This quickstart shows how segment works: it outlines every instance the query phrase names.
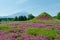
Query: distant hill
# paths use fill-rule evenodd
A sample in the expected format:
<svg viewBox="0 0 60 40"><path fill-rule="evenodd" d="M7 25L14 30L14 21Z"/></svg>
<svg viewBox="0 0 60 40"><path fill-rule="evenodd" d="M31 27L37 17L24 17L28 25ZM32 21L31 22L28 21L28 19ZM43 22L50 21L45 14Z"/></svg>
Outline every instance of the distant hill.
<svg viewBox="0 0 60 40"><path fill-rule="evenodd" d="M52 16L45 12L41 13L38 17L35 17L40 20L52 20L53 19Z"/></svg>
<svg viewBox="0 0 60 40"><path fill-rule="evenodd" d="M11 15L0 17L1 18L13 18L17 16L17 17L20 16L28 16L28 12L19 12Z"/></svg>

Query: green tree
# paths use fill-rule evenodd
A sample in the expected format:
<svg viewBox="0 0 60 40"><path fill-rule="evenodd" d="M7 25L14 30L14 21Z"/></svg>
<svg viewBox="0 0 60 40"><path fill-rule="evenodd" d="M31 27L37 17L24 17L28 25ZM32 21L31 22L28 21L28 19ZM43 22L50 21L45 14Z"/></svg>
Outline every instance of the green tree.
<svg viewBox="0 0 60 40"><path fill-rule="evenodd" d="M13 19L15 18L7 18L7 21L15 21Z"/></svg>
<svg viewBox="0 0 60 40"><path fill-rule="evenodd" d="M19 21L24 21L24 16L19 16Z"/></svg>
<svg viewBox="0 0 60 40"><path fill-rule="evenodd" d="M14 19L14 21L18 21L18 18L17 15Z"/></svg>
<svg viewBox="0 0 60 40"><path fill-rule="evenodd" d="M21 21L21 16L20 17L19 15L18 20Z"/></svg>
<svg viewBox="0 0 60 40"><path fill-rule="evenodd" d="M0 18L0 23L2 21Z"/></svg>
<svg viewBox="0 0 60 40"><path fill-rule="evenodd" d="M31 14L28 15L28 20L35 18L36 17Z"/></svg>
<svg viewBox="0 0 60 40"><path fill-rule="evenodd" d="M53 18L57 18L57 16L53 16Z"/></svg>
<svg viewBox="0 0 60 40"><path fill-rule="evenodd" d="M60 19L60 12L58 12L57 17L57 19Z"/></svg>
<svg viewBox="0 0 60 40"><path fill-rule="evenodd" d="M19 16L18 19L20 21L26 21L27 19L27 17L25 16Z"/></svg>
<svg viewBox="0 0 60 40"><path fill-rule="evenodd" d="M26 15L25 17L24 15L24 21L28 20L27 19Z"/></svg>

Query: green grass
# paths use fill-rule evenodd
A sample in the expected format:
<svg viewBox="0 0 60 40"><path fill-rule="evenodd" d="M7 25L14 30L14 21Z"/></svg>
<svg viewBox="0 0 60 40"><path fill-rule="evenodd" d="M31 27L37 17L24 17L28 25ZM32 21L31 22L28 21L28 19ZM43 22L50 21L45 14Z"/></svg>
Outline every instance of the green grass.
<svg viewBox="0 0 60 40"><path fill-rule="evenodd" d="M37 35L38 34L47 36L51 37L55 37L56 36L56 32L59 30L53 29L49 30L42 28L28 28L26 32L28 33L26 34Z"/></svg>
<svg viewBox="0 0 60 40"><path fill-rule="evenodd" d="M60 20L56 19L52 20L38 20L38 22L36 18L33 19L28 21L28 22L32 22L44 24L60 24Z"/></svg>
<svg viewBox="0 0 60 40"><path fill-rule="evenodd" d="M12 29L12 28L4 26L0 26L0 30L2 30L6 32L7 32Z"/></svg>

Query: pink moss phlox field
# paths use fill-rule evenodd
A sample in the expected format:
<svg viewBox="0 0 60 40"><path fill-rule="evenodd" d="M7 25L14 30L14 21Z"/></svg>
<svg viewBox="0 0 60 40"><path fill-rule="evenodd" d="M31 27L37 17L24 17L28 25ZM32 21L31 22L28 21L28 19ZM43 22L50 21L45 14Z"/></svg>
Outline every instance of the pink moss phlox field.
<svg viewBox="0 0 60 40"><path fill-rule="evenodd" d="M13 28L13 30L10 30L10 31L6 33L5 31L0 30L0 40L18 40L18 38L21 38L19 40L21 40L22 37L22 40L49 40L47 39L51 37L49 37L44 35L30 35L26 34L27 27L28 28L44 28L48 29L55 28L58 30L60 30L60 24L44 24L31 22L20 22L22 23L18 22L11 22L13 23L1 24L0 25L1 26L5 26ZM55 40L60 40L58 37L56 38L53 39ZM56 35L60 35L60 34L58 34Z"/></svg>

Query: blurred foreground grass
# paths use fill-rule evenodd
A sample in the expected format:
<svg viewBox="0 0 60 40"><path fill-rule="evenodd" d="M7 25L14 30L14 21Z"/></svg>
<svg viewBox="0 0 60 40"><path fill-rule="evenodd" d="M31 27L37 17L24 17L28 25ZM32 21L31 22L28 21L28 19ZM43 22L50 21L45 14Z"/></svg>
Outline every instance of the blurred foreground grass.
<svg viewBox="0 0 60 40"><path fill-rule="evenodd" d="M11 30L13 29L11 27L1 26L0 25L0 30L7 32Z"/></svg>
<svg viewBox="0 0 60 40"><path fill-rule="evenodd" d="M43 35L51 37L56 37L58 31L59 33L60 31L60 30L53 29L49 30L42 28L28 28L26 32L28 33L26 34L35 35L41 35L45 36Z"/></svg>

